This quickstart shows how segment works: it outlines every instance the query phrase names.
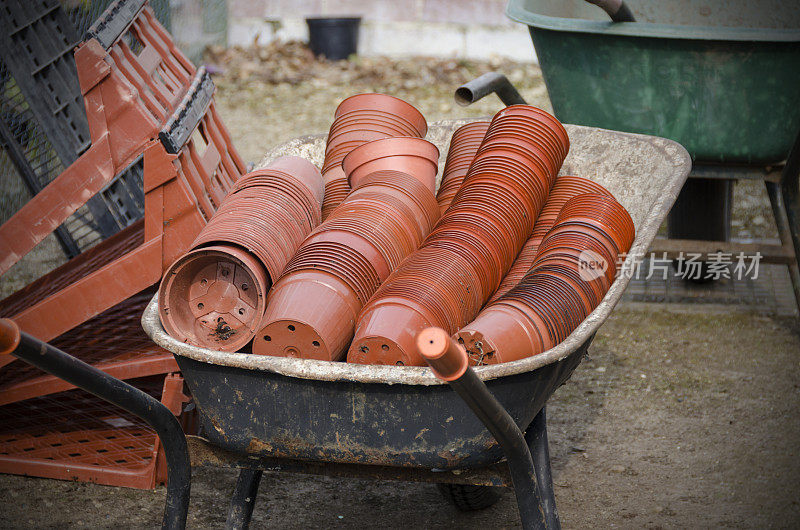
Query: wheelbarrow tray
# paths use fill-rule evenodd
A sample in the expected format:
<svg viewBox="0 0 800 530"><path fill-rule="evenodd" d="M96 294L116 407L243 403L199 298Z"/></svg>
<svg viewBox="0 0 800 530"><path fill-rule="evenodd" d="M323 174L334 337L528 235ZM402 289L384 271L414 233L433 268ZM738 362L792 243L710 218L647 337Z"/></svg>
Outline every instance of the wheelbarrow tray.
<svg viewBox="0 0 800 530"><path fill-rule="evenodd" d="M509 0L507 16L528 26L556 117L565 122L666 137L680 142L696 160L706 162L769 164L785 160L800 126L800 10L796 2L732 0L721 2L714 0L627 0L638 19L636 23L611 23L603 11L583 0Z"/></svg>
<svg viewBox="0 0 800 530"><path fill-rule="evenodd" d="M235 452L255 456L318 461L445 469L481 467L498 461L503 455L494 438L452 389L436 378L428 367L377 366L220 352L188 345L170 337L160 325L155 297L142 316L143 328L156 343L173 353L194 398L205 437L213 444ZM637 230L630 256L644 255L688 175L692 161L681 145L666 139L571 125L566 126L572 144L561 173L585 176L607 187L630 212ZM524 431L557 387L565 381L579 363L597 329L604 322L628 285L629 275L619 275L601 303L565 341L543 354L508 363L478 367L477 372ZM261 165L280 155L297 155L321 164L326 138L320 135L294 139L268 152ZM427 138L437 145L444 159L452 131L470 120L447 120L431 125Z"/></svg>

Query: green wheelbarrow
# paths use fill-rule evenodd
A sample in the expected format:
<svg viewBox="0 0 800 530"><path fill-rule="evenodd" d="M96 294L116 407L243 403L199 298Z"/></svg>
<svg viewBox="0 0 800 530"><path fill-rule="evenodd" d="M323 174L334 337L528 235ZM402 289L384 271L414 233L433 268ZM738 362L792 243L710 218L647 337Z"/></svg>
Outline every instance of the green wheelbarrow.
<svg viewBox="0 0 800 530"><path fill-rule="evenodd" d="M652 250L677 256L680 251L705 255L716 252L761 252L763 262L788 264L796 296L800 306L800 283L796 255L800 253L798 185L799 148L786 160L800 132L800 6L796 1L638 0L626 1L637 22L611 22L604 11L583 0L509 0L507 15L529 28L555 114L563 122L666 137L682 144L692 156L694 168L669 217L669 240L657 240ZM780 245L729 244L732 181L743 178L764 179L782 241Z"/></svg>

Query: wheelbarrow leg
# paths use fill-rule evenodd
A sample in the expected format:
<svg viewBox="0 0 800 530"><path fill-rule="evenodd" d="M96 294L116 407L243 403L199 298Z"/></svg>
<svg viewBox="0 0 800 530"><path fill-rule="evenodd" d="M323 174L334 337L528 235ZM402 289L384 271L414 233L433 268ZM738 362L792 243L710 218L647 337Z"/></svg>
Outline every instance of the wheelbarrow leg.
<svg viewBox="0 0 800 530"><path fill-rule="evenodd" d="M789 246L794 250L795 258L793 263L788 266L798 310L800 311L800 271L798 267L798 260L800 256L800 132L797 137L788 157L786 165L782 172L779 183L764 181L766 186L782 245Z"/></svg>
<svg viewBox="0 0 800 530"><path fill-rule="evenodd" d="M244 530L248 528L250 523L262 475L262 470L246 469L241 469L231 501L229 510L225 526L226 530Z"/></svg>
<svg viewBox="0 0 800 530"><path fill-rule="evenodd" d="M439 377L447 382L465 402L499 443L505 455L511 477L523 529L549 529L541 504L537 476L528 443L518 425L488 389L486 385L468 365L466 351L448 336L445 331L437 328L428 328L420 333L417 338L417 343L420 353Z"/></svg>
<svg viewBox="0 0 800 530"><path fill-rule="evenodd" d="M537 478L541 503L547 527L551 529L560 529L561 527L556 505L553 484L546 423L546 407L542 407L525 433L525 438L532 456Z"/></svg>
<svg viewBox="0 0 800 530"><path fill-rule="evenodd" d="M186 438L178 420L166 406L148 394L19 330L15 322L9 319L0 319L0 357L10 354L46 372L56 376L135 415L148 423L157 433L164 449L168 469L167 492L162 528L169 529L185 529L190 494L191 470Z"/></svg>

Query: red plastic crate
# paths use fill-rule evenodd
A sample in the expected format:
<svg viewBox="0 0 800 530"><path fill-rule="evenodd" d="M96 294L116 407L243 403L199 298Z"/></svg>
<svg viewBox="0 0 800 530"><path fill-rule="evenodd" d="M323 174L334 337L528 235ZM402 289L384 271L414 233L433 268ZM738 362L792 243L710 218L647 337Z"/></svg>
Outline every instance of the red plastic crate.
<svg viewBox="0 0 800 530"><path fill-rule="evenodd" d="M0 407L0 472L4 473L89 482L107 485L149 489L166 479L166 465L156 433L141 419L82 390L76 389ZM183 378L173 375L143 378L133 381L134 385L165 403L173 412L182 411L188 399L183 393ZM193 414L185 413L181 418L185 429L193 431Z"/></svg>
<svg viewBox="0 0 800 530"><path fill-rule="evenodd" d="M156 288L150 288L139 293L51 341L52 345L120 379L130 379L179 371L178 367L171 353L153 343L141 328L140 319ZM71 384L19 360L15 360L0 370L0 406L74 388Z"/></svg>

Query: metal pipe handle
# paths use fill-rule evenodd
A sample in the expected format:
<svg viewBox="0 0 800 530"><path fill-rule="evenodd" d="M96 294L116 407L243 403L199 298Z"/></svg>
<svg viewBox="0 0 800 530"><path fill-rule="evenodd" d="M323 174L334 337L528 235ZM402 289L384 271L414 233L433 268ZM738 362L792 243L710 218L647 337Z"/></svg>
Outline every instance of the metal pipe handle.
<svg viewBox="0 0 800 530"><path fill-rule="evenodd" d="M492 93L496 93L505 106L511 105L526 104L526 102L505 75L495 72L489 72L463 85L456 89L454 96L456 103L462 106L467 106L475 102Z"/></svg>
<svg viewBox="0 0 800 530"><path fill-rule="evenodd" d="M635 18L628 5L622 0L585 0L588 2L602 8L606 12L613 22L636 22Z"/></svg>
<svg viewBox="0 0 800 530"><path fill-rule="evenodd" d="M544 529L548 527L540 498L537 477L533 460L523 433L513 419L487 388L485 384L468 364L466 351L451 338L445 331L439 328L428 328L417 334L416 345L421 355L429 364L437 376L446 381L454 389L486 427L502 447L508 464L523 527L527 529Z"/></svg>
<svg viewBox="0 0 800 530"><path fill-rule="evenodd" d="M56 376L141 418L156 431L163 445L168 467L167 496L162 525L166 529L185 529L190 493L191 470L186 439L179 421L167 407L153 397L130 385L111 376L106 373L75 358L60 350L21 331L14 321L9 319L0 319L0 355L12 355L44 371Z"/></svg>

